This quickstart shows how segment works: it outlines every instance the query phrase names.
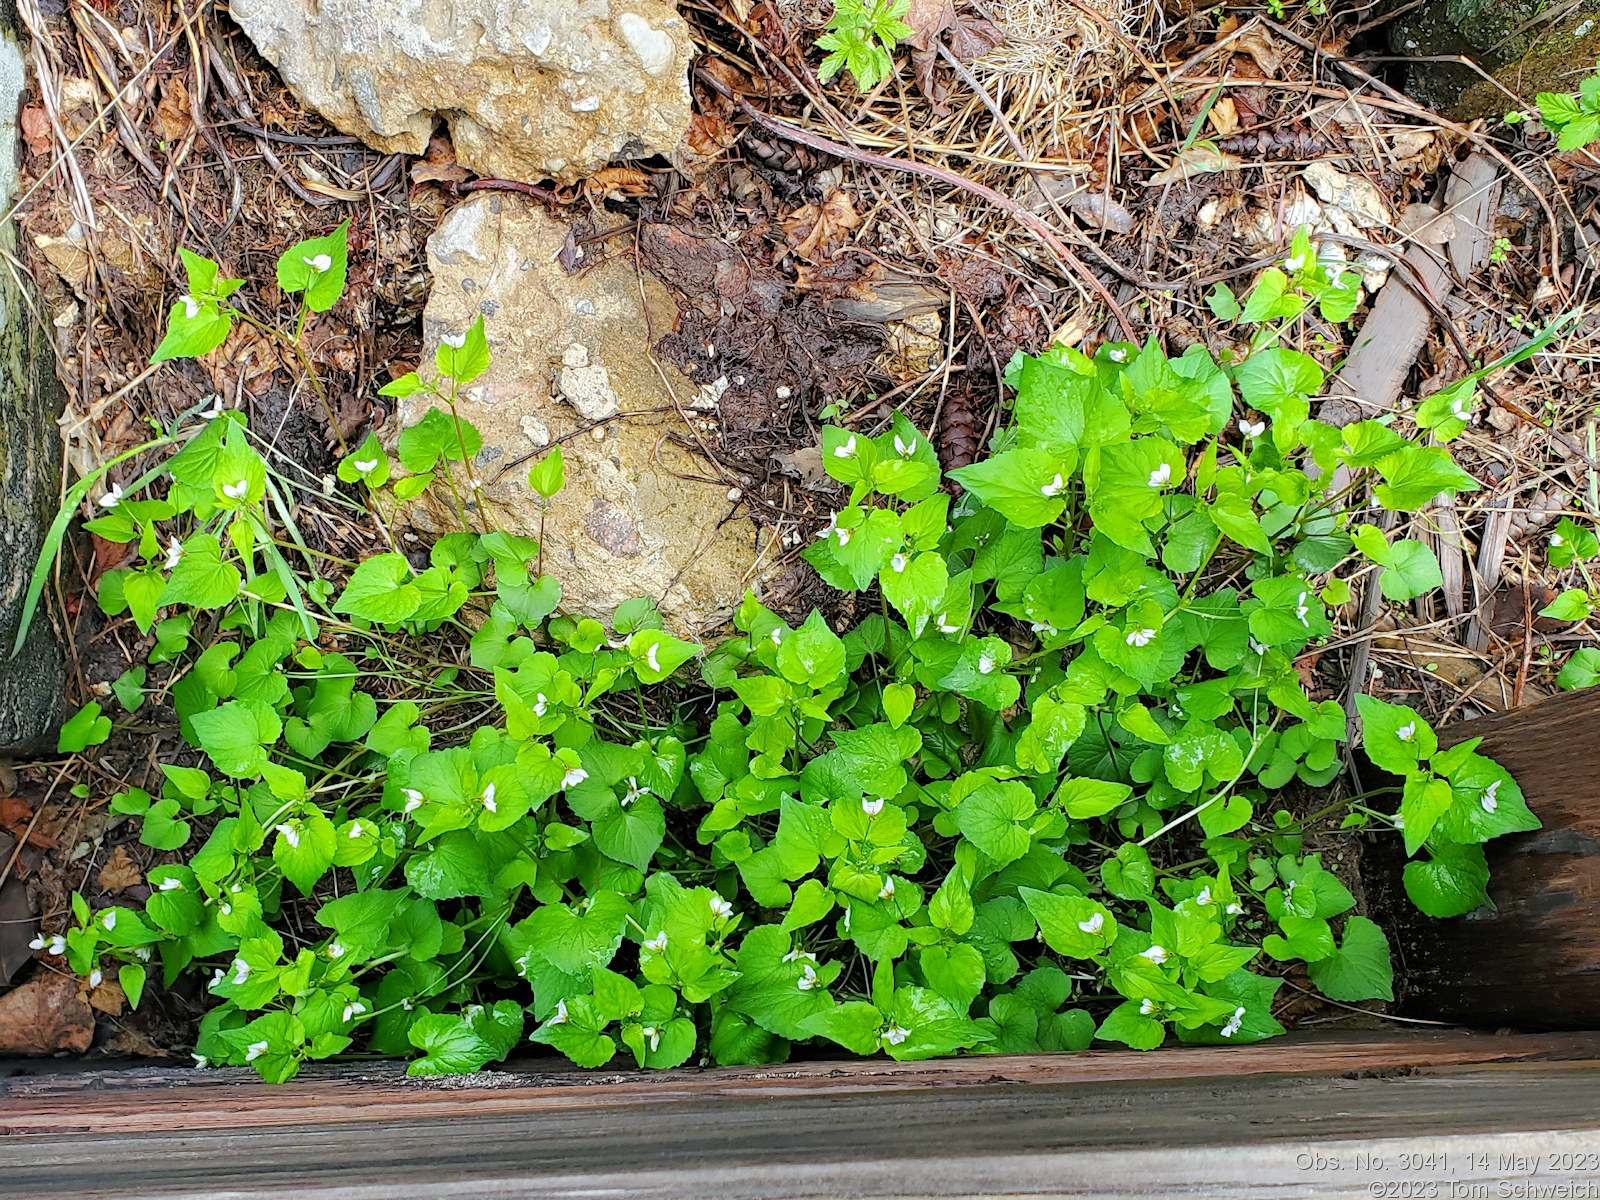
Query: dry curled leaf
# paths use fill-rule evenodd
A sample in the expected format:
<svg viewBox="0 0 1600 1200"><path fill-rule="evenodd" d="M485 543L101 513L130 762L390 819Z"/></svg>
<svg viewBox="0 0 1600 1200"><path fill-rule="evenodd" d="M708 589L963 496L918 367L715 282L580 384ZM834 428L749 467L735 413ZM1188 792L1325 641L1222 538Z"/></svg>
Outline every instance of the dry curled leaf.
<svg viewBox="0 0 1600 1200"><path fill-rule="evenodd" d="M118 980L110 976L102 978L100 982L87 991L86 1000L90 1007L111 1016L119 1016L126 1004L126 996Z"/></svg>
<svg viewBox="0 0 1600 1200"><path fill-rule="evenodd" d="M142 885L144 881L142 872L129 856L125 847L118 845L98 872L97 881L103 892L119 892Z"/></svg>
<svg viewBox="0 0 1600 1200"><path fill-rule="evenodd" d="M1283 51L1275 44L1266 30L1258 28L1243 34L1233 44L1236 49L1248 54L1260 69L1269 77L1275 77L1284 60Z"/></svg>
<svg viewBox="0 0 1600 1200"><path fill-rule="evenodd" d="M934 68L938 58L938 43L942 40L952 56L962 62L972 61L1004 42L1004 31L982 15L958 13L953 0L911 0L911 7L904 20L913 32L906 40L911 47L914 77L918 88L937 114L942 115L948 111L942 102L943 92L934 79Z"/></svg>
<svg viewBox="0 0 1600 1200"><path fill-rule="evenodd" d="M797 210L782 222L788 242L796 256L810 260L832 257L832 252L849 239L850 232L861 225L861 218L856 212L849 194L840 188L833 188L821 204L809 203Z"/></svg>
<svg viewBox="0 0 1600 1200"><path fill-rule="evenodd" d="M1208 115L1208 119L1217 136L1227 138L1238 131L1240 122L1237 108L1232 97L1223 97L1214 104Z"/></svg>
<svg viewBox="0 0 1600 1200"><path fill-rule="evenodd" d="M51 133L48 115L40 104L34 103L22 108L19 119L21 130L32 154L41 155L48 153L51 146Z"/></svg>
<svg viewBox="0 0 1600 1200"><path fill-rule="evenodd" d="M185 84L181 77L171 75L162 85L161 97L156 109L156 120L161 130L163 139L170 144L180 142L189 131L192 125L190 98Z"/></svg>
<svg viewBox="0 0 1600 1200"><path fill-rule="evenodd" d="M614 166L600 169L583 182L584 192L592 197L610 199L646 195L649 190L649 173L637 168Z"/></svg>
<svg viewBox="0 0 1600 1200"><path fill-rule="evenodd" d="M692 116L689 130L685 134L683 140L690 152L701 158L712 158L737 140L740 132L727 121L716 115L697 111Z"/></svg>

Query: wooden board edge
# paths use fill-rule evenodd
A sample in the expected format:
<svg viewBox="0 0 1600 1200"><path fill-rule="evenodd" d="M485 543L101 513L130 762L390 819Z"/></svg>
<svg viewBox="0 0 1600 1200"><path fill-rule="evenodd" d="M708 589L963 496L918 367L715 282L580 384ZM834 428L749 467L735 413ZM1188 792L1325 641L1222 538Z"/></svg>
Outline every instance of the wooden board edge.
<svg viewBox="0 0 1600 1200"><path fill-rule="evenodd" d="M0 1135L37 1135L91 1129L106 1133L153 1133L203 1129L365 1123L458 1116L571 1111L604 1106L654 1106L691 1096L745 1098L927 1090L1001 1084L1018 1086L1161 1081L1268 1074L1358 1076L1507 1063L1600 1061L1600 1033L1486 1035L1452 1030L1435 1033L1402 1033L1278 1040L1249 1046L1183 1047L1153 1052L1089 1051L1072 1054L973 1057L906 1063L879 1060L799 1063L776 1066L642 1072L504 1070L465 1075L407 1079L399 1062L345 1069L311 1067L290 1084L268 1085L243 1070L202 1071L168 1068L48 1074L0 1080Z"/></svg>

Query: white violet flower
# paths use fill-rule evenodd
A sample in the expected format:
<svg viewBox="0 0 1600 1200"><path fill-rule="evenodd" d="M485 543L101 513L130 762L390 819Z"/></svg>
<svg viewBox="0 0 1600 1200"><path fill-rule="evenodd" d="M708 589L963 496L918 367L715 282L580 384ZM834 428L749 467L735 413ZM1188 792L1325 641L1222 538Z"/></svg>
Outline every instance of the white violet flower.
<svg viewBox="0 0 1600 1200"><path fill-rule="evenodd" d="M113 482L108 491L101 496L98 502L101 507L107 509L115 508L120 502L124 494L119 484Z"/></svg>
<svg viewBox="0 0 1600 1200"><path fill-rule="evenodd" d="M117 914L115 910L111 910L106 913L102 920L103 928L108 931L114 930L117 919Z"/></svg>
<svg viewBox="0 0 1600 1200"><path fill-rule="evenodd" d="M1125 362L1127 357L1127 349L1118 347L1108 350L1108 357L1113 361L1119 363Z"/></svg>
<svg viewBox="0 0 1600 1200"><path fill-rule="evenodd" d="M892 876L887 878L885 883L878 893L878 899L885 901L891 900L894 896L895 892L895 885Z"/></svg>
<svg viewBox="0 0 1600 1200"><path fill-rule="evenodd" d="M1233 1014L1221 1030L1220 1033L1223 1038L1230 1038L1239 1031L1242 1025L1242 1021L1246 1011L1245 1007L1241 1006L1235 1009Z"/></svg>
<svg viewBox="0 0 1600 1200"><path fill-rule="evenodd" d="M1139 1008L1140 1015L1148 1017L1153 1015L1157 1010L1157 1006L1149 997L1141 1000Z"/></svg>
<svg viewBox="0 0 1600 1200"><path fill-rule="evenodd" d="M1484 789L1480 799L1481 808L1487 813L1494 813L1498 806L1497 793L1502 781L1497 779Z"/></svg>
<svg viewBox="0 0 1600 1200"><path fill-rule="evenodd" d="M980 655L977 665L977 669L980 674L988 674L993 672L997 664L997 662L993 655L985 652Z"/></svg>
<svg viewBox="0 0 1600 1200"><path fill-rule="evenodd" d="M658 671L662 670L658 657L659 643L652 643L647 652L646 657L646 661L652 670Z"/></svg>
<svg viewBox="0 0 1600 1200"><path fill-rule="evenodd" d="M1211 889L1209 885L1204 885L1201 890L1194 898L1196 905L1201 906L1208 906L1213 903L1213 899Z"/></svg>
<svg viewBox="0 0 1600 1200"><path fill-rule="evenodd" d="M1170 481L1171 475L1170 464L1163 462L1151 472L1147 484L1152 488L1162 488Z"/></svg>
<svg viewBox="0 0 1600 1200"><path fill-rule="evenodd" d="M1396 736L1401 742L1410 742L1416 733L1416 722L1412 721L1398 728L1395 732Z"/></svg>
<svg viewBox="0 0 1600 1200"><path fill-rule="evenodd" d="M890 1045L901 1045L910 1035L910 1031L896 1024L891 1024L881 1037Z"/></svg>
<svg viewBox="0 0 1600 1200"><path fill-rule="evenodd" d="M196 319L201 309L201 302L185 293L178 298L178 302L184 306L186 318L190 320Z"/></svg>
<svg viewBox="0 0 1600 1200"><path fill-rule="evenodd" d="M581 768L573 768L563 776L560 787L564 790L582 783L589 777L587 771Z"/></svg>
<svg viewBox="0 0 1600 1200"><path fill-rule="evenodd" d="M947 613L940 613L935 619L936 624L940 632L948 635L959 633L961 628L959 625L949 624L946 619Z"/></svg>
<svg viewBox="0 0 1600 1200"><path fill-rule="evenodd" d="M1149 644L1157 635L1157 631L1152 628L1143 628L1130 631L1126 636L1126 644L1133 647L1143 647Z"/></svg>
<svg viewBox="0 0 1600 1200"><path fill-rule="evenodd" d="M344 1007L343 1012L342 1021L349 1022L354 1017L366 1012L366 1006L360 1001L353 1001Z"/></svg>
<svg viewBox="0 0 1600 1200"><path fill-rule="evenodd" d="M441 342L455 349L463 349L467 334L463 333L458 335L441 335Z"/></svg>
<svg viewBox="0 0 1600 1200"><path fill-rule="evenodd" d="M1228 904L1224 910L1226 915L1235 916L1241 915L1244 910L1243 905L1236 901Z"/></svg>
<svg viewBox="0 0 1600 1200"><path fill-rule="evenodd" d="M222 484L222 490L225 496L231 499L242 499L248 493L249 485L248 480L241 480L235 484Z"/></svg>
<svg viewBox="0 0 1600 1200"><path fill-rule="evenodd" d="M718 920L726 920L734 917L734 909L731 903L719 895L713 895L709 901L709 908L714 918Z"/></svg>
<svg viewBox="0 0 1600 1200"><path fill-rule="evenodd" d="M164 568L169 572L175 569L183 557L184 550L178 538L173 536L168 547Z"/></svg>
<svg viewBox="0 0 1600 1200"><path fill-rule="evenodd" d="M354 460L353 464L357 471L364 474L373 470L377 467L379 460L375 458L366 460Z"/></svg>
<svg viewBox="0 0 1600 1200"><path fill-rule="evenodd" d="M621 798L620 803L624 808L629 806L643 796L652 794L651 789L639 785L636 777L630 776L628 780L628 789L625 795Z"/></svg>
<svg viewBox="0 0 1600 1200"><path fill-rule="evenodd" d="M802 973L797 982L797 988L801 991L813 990L819 983L817 971L809 962L802 966Z"/></svg>
<svg viewBox="0 0 1600 1200"><path fill-rule="evenodd" d="M1078 923L1079 930L1087 934L1096 935L1102 931L1104 924L1104 917L1102 913L1096 911L1086 920Z"/></svg>
<svg viewBox="0 0 1600 1200"><path fill-rule="evenodd" d="M408 814L422 806L425 798L420 791L410 788L401 788L406 801L403 811Z"/></svg>
<svg viewBox="0 0 1600 1200"><path fill-rule="evenodd" d="M668 934L664 929L655 937L647 940L643 943L643 947L654 952L659 953L664 952L668 942Z"/></svg>
<svg viewBox="0 0 1600 1200"><path fill-rule="evenodd" d="M1549 539L1549 545L1553 547L1558 547L1564 545L1564 537L1559 533L1553 533Z"/></svg>
<svg viewBox="0 0 1600 1200"><path fill-rule="evenodd" d="M247 1048L245 1058L247 1062L253 1061L267 1052L270 1044L266 1041L259 1041L250 1044Z"/></svg>
<svg viewBox="0 0 1600 1200"><path fill-rule="evenodd" d="M481 797L484 806L487 811L491 813L497 812L497 806L495 797L496 793L495 783L491 782L485 787Z"/></svg>
<svg viewBox="0 0 1600 1200"><path fill-rule="evenodd" d="M1238 426L1242 435L1249 437L1259 437L1266 431L1266 424L1265 420L1253 422L1241 418Z"/></svg>
<svg viewBox="0 0 1600 1200"><path fill-rule="evenodd" d="M224 411L222 395L218 394L213 397L213 403L211 407L202 411L199 415L203 420L211 421L220 417Z"/></svg>
<svg viewBox="0 0 1600 1200"><path fill-rule="evenodd" d="M162 892L167 892L177 890L183 890L183 884L180 878L169 877L162 880L157 889Z"/></svg>
<svg viewBox="0 0 1600 1200"><path fill-rule="evenodd" d="M883 811L885 804L885 800L881 798L870 799L862 799L862 807L865 814L869 817L875 817Z"/></svg>
<svg viewBox="0 0 1600 1200"><path fill-rule="evenodd" d="M1153 944L1144 951L1140 952L1140 956L1157 965L1165 963L1169 956L1167 950L1158 944Z"/></svg>
<svg viewBox="0 0 1600 1200"><path fill-rule="evenodd" d="M857 441L855 435L851 434L845 443L835 448L834 455L837 458L845 458L854 457L857 452Z"/></svg>
<svg viewBox="0 0 1600 1200"><path fill-rule="evenodd" d="M1302 253L1285 260L1283 265L1285 270L1289 272L1294 272L1303 268L1305 264L1305 255Z"/></svg>
<svg viewBox="0 0 1600 1200"><path fill-rule="evenodd" d="M312 257L303 257L303 262L312 268L313 272L320 274L328 272L332 267L332 260L329 254L319 254Z"/></svg>
<svg viewBox="0 0 1600 1200"><path fill-rule="evenodd" d="M291 824L286 822L275 826L276 830L285 840L291 849L297 849L299 844L299 831Z"/></svg>
<svg viewBox="0 0 1600 1200"><path fill-rule="evenodd" d="M1043 496L1052 498L1058 495L1064 490L1065 484L1063 477L1060 473L1055 473L1052 482L1041 486L1040 491Z"/></svg>
<svg viewBox="0 0 1600 1200"><path fill-rule="evenodd" d="M891 569L895 574L903 573L907 565L907 561L906 556L902 553L896 553L891 560Z"/></svg>
<svg viewBox="0 0 1600 1200"><path fill-rule="evenodd" d="M894 446L898 454L905 458L910 458L915 452L917 444L917 439L914 435L909 443L904 443L899 435L895 435L893 441Z"/></svg>

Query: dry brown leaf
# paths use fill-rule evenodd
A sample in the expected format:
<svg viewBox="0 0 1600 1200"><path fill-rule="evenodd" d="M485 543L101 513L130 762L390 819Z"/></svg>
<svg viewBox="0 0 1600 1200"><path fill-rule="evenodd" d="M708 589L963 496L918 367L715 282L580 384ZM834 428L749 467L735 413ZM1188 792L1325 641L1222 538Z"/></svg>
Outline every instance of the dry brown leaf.
<svg viewBox="0 0 1600 1200"><path fill-rule="evenodd" d="M163 82L161 98L156 109L156 119L165 141L170 144L180 142L192 127L191 104L185 83L181 77L171 76Z"/></svg>
<svg viewBox="0 0 1600 1200"><path fill-rule="evenodd" d="M740 132L728 122L715 115L697 111L692 115L690 127L683 139L688 149L694 154L702 158L712 158L737 140Z"/></svg>
<svg viewBox="0 0 1600 1200"><path fill-rule="evenodd" d="M26 800L13 795L0 797L0 825L9 828L21 827L25 828L33 816L33 810Z"/></svg>
<svg viewBox="0 0 1600 1200"><path fill-rule="evenodd" d="M414 183L433 182L455 183L468 181L472 173L458 164L452 142L448 137L439 136L431 139L425 156L413 164L410 170L410 177Z"/></svg>
<svg viewBox="0 0 1600 1200"><path fill-rule="evenodd" d="M834 188L825 198L822 204L808 203L783 220L783 228L792 250L799 257L815 261L820 258L831 258L834 250L848 239L849 233L861 224L861 217L856 213L850 195L841 188Z"/></svg>
<svg viewBox="0 0 1600 1200"><path fill-rule="evenodd" d="M48 153L51 147L51 129L47 113L40 104L34 103L23 108L19 119L22 132L31 152L40 155Z"/></svg>
<svg viewBox="0 0 1600 1200"><path fill-rule="evenodd" d="M101 889L106 892L119 892L142 885L144 881L143 873L128 855L125 847L118 845L98 872L97 881Z"/></svg>
<svg viewBox="0 0 1600 1200"><path fill-rule="evenodd" d="M89 1007L112 1016L120 1015L126 1003L126 996L118 980L110 976L102 978L101 982L88 991L86 997Z"/></svg>
<svg viewBox="0 0 1600 1200"><path fill-rule="evenodd" d="M71 975L43 974L0 997L0 1053L24 1056L48 1056L63 1051L82 1053L90 1047L94 1030L94 1013L80 996L78 980Z"/></svg>
<svg viewBox="0 0 1600 1200"><path fill-rule="evenodd" d="M1223 97L1214 104L1208 115L1209 121L1217 136L1226 138L1231 136L1238 131L1240 122L1236 105L1231 97Z"/></svg>

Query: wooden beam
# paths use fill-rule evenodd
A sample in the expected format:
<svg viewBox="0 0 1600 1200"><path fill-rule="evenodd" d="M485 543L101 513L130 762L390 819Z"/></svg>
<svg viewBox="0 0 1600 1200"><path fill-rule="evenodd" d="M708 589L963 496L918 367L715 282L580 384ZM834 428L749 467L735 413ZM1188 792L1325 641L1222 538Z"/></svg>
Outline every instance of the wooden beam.
<svg viewBox="0 0 1600 1200"><path fill-rule="evenodd" d="M1592 1102L1600 1076L1600 1054L1600 1035L1476 1036L1453 1033L1287 1040L1257 1046L956 1060L913 1064L866 1061L665 1073L507 1071L457 1078L406 1080L395 1063L356 1071L318 1068L286 1086L245 1082L238 1071L93 1071L0 1081L0 1192L8 1196L157 1197L200 1194L237 1200L289 1195L326 1200L592 1196L727 1197L1073 1194L1256 1196L1364 1195L1372 1180L1455 1178L1488 1186L1519 1175L1500 1158L1533 1147L1579 1155L1600 1169L1600 1119ZM1398 1154L1450 1147L1456 1173L1398 1174ZM1359 1168L1358 1153L1387 1160L1376 1172Z"/></svg>
<svg viewBox="0 0 1600 1200"><path fill-rule="evenodd" d="M1534 832L1497 838L1485 845L1494 909L1443 922L1422 918L1403 896L1396 852L1381 870L1383 850L1370 860L1381 867L1368 882L1373 904L1393 936L1398 976L1405 981L1404 1012L1479 1026L1563 1029L1600 1028L1600 687L1554 696L1509 712L1449 726L1439 732L1442 746L1481 736L1479 751L1501 762L1517 780L1544 828Z"/></svg>

